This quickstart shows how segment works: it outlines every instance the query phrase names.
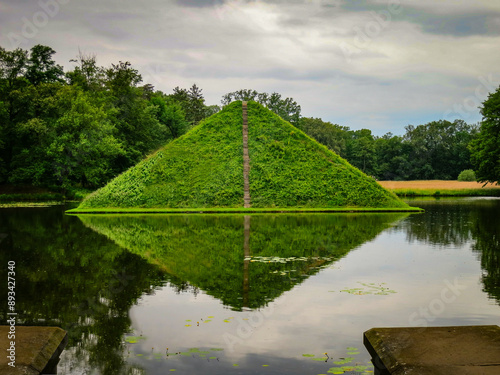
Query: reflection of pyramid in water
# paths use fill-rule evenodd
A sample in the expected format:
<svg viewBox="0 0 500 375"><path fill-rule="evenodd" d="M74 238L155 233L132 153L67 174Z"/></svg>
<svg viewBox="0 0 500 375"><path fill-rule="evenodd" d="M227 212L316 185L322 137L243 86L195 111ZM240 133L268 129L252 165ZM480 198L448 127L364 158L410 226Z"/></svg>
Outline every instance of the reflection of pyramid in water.
<svg viewBox="0 0 500 375"><path fill-rule="evenodd" d="M155 215L140 216L132 215L109 216L95 215L83 215L79 217L85 225L113 240L119 245L144 258L169 274L196 287L217 298L237 311L244 307L255 308L262 307L322 268L343 257L351 250L372 239L406 214L394 214L318 215L281 215L275 216L257 215L253 216Z"/></svg>
<svg viewBox="0 0 500 375"><path fill-rule="evenodd" d="M244 116L241 102L236 102L227 106L220 112L207 119L186 134L170 143L151 156L116 178L103 188L88 196L78 209L109 208L181 208L242 207L251 203L252 208L285 207L333 208L338 207L371 207L401 209L409 209L408 205L336 154L307 136L302 132L256 102L248 102L248 121ZM248 123L248 135L243 126Z"/></svg>

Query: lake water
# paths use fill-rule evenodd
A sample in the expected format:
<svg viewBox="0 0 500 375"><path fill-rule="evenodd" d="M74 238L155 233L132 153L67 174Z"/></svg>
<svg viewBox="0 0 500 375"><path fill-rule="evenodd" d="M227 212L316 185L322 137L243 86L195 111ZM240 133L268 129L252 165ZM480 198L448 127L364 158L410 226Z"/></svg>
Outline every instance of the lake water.
<svg viewBox="0 0 500 375"><path fill-rule="evenodd" d="M43 208L8 208L0 210L1 275L6 274L8 261L16 261L16 307L20 324L59 326L68 331L69 343L61 358L59 374L212 374L372 374L370 357L363 345L363 332L374 327L470 325L498 324L500 315L500 199L465 198L411 201L412 205L425 208L424 214L184 215L99 215L67 216L62 206ZM0 297L2 320L6 318L7 288Z"/></svg>

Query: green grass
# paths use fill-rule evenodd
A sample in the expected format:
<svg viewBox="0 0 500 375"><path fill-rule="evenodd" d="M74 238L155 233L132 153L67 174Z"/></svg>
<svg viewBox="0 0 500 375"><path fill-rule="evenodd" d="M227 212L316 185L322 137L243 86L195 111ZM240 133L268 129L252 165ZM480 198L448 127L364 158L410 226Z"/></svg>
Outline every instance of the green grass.
<svg viewBox="0 0 500 375"><path fill-rule="evenodd" d="M125 213L178 213L190 213L194 214L199 213L278 213L300 213L315 212L319 213L324 212L363 212L367 213L372 212L419 212L424 211L418 207L396 208L370 207L343 207L321 208L284 207L280 208L276 207L272 208L253 208L233 207L223 208L225 207L202 208L140 208L142 207L130 208L111 207L105 208L78 208L65 211L69 214L100 213L104 214Z"/></svg>
<svg viewBox="0 0 500 375"><path fill-rule="evenodd" d="M79 207L79 212L99 212L95 209L108 209L101 212L115 212L119 210L140 208L140 212L210 211L215 212L222 208L226 212L255 212L243 210L243 161L242 138L242 102L234 102L190 131L113 180L109 184L88 196ZM248 102L250 170L250 195L253 209L269 209L273 212L291 208L304 212L313 209L337 211L340 207L343 211L359 210L365 208L411 210L408 205L343 159L267 109L254 102Z"/></svg>
<svg viewBox="0 0 500 375"><path fill-rule="evenodd" d="M443 197L451 197L455 196L457 197L480 196L488 196L495 197L500 196L500 189L458 189L454 190L424 189L391 189L395 194L400 197L418 197L422 196Z"/></svg>
<svg viewBox="0 0 500 375"><path fill-rule="evenodd" d="M225 206L226 207L237 207L243 205L243 167L241 125L242 111L241 104L228 106L223 111L200 124L190 132L170 143L165 147L116 178L82 202L80 208L113 207L137 207L150 208L157 207L196 208Z"/></svg>
<svg viewBox="0 0 500 375"><path fill-rule="evenodd" d="M406 204L399 200L394 194L380 186L376 181L369 177L340 157L267 109L254 102L248 102L249 128L250 180L250 193L253 207L283 207L332 208L336 207L409 208Z"/></svg>

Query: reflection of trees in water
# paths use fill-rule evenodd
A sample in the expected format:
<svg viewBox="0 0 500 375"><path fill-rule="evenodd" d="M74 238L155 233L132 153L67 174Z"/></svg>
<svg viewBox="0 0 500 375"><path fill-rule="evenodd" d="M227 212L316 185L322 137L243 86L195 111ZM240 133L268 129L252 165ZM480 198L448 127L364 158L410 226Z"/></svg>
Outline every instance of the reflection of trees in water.
<svg viewBox="0 0 500 375"><path fill-rule="evenodd" d="M480 254L481 266L484 271L482 279L485 291L500 304L500 201L496 201L497 204L485 207L480 214L476 213L473 219L473 223L471 231L475 242L472 249Z"/></svg>
<svg viewBox="0 0 500 375"><path fill-rule="evenodd" d="M410 244L417 241L426 243L437 246L460 246L471 239L471 219L470 214L471 210L478 209L477 207L473 208L470 204L458 204L455 202L443 200L444 201L424 201L413 204L425 209L425 213L412 215L406 220L398 224L397 229L405 229L407 239Z"/></svg>
<svg viewBox="0 0 500 375"><path fill-rule="evenodd" d="M234 215L127 215L104 216L100 215L83 215L79 218L89 227L107 236L121 246L143 257L166 272L190 283L234 309L240 311L243 307L258 308L264 306L311 275L317 272L319 268L340 258L356 247L370 240L393 223L408 214L368 214L340 215L330 214L288 215L283 214L246 216Z"/></svg>
<svg viewBox="0 0 500 375"><path fill-rule="evenodd" d="M65 216L60 207L48 209L27 209L3 210L0 219L0 232L8 234L1 246L5 251L0 252L0 263L5 264L10 260L16 261L16 308L19 315L19 323L25 325L38 325L59 326L67 331L69 338L68 349L72 354L69 365L78 368L78 373L98 368L101 374L109 375L131 373L136 370L126 364L123 358L123 345L121 341L123 334L130 330L131 322L127 311L145 293L150 293L153 287L163 284L163 276L156 268L137 256L123 250L102 236L84 227L77 218ZM5 320L6 310L0 313ZM2 307L7 306L6 302L0 301Z"/></svg>
<svg viewBox="0 0 500 375"><path fill-rule="evenodd" d="M484 273L482 279L484 291L500 303L500 200L495 199L455 200L448 200L444 199L436 201L419 201L416 205L426 210L425 214L412 215L406 220L397 225L397 230L406 230L408 242L419 241L438 246L460 246L472 240L472 248L479 256Z"/></svg>

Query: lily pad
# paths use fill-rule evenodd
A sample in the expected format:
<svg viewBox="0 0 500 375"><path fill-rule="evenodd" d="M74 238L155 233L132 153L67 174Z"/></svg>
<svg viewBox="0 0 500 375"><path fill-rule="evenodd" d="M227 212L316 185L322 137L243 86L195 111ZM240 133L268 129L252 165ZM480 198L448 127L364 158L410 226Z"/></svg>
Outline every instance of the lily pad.
<svg viewBox="0 0 500 375"><path fill-rule="evenodd" d="M128 336L124 338L127 343L136 343L140 340L144 340L147 338L143 336Z"/></svg>

